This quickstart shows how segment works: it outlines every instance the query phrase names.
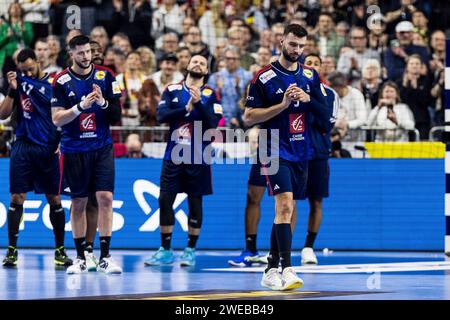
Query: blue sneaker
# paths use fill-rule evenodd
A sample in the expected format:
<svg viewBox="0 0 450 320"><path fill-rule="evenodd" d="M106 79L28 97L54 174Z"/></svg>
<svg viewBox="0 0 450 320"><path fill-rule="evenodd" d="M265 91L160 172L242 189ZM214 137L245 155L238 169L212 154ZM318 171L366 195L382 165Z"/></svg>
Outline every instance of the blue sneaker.
<svg viewBox="0 0 450 320"><path fill-rule="evenodd" d="M180 263L181 266L194 266L196 262L195 254L195 250L196 249L187 247L188 248L185 248L183 253L181 257L180 258L181 262Z"/></svg>
<svg viewBox="0 0 450 320"><path fill-rule="evenodd" d="M144 261L144 264L150 266L155 266L171 264L174 262L174 255L172 250L166 250L162 247L160 247L158 251L150 258Z"/></svg>
<svg viewBox="0 0 450 320"><path fill-rule="evenodd" d="M253 263L257 262L256 260L260 258L260 256L258 252L252 253L249 251L245 250L241 252L240 256L232 260L227 261L231 266L242 267L250 267ZM258 263L260 263L259 260Z"/></svg>

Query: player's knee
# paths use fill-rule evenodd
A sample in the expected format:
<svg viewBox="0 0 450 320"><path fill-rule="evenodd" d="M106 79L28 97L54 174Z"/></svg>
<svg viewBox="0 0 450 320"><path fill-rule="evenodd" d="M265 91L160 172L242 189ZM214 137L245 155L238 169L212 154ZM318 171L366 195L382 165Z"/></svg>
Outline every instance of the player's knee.
<svg viewBox="0 0 450 320"><path fill-rule="evenodd" d="M87 198L74 198L73 200L72 198L71 215L75 215L75 216L83 214L85 210L87 201Z"/></svg>
<svg viewBox="0 0 450 320"><path fill-rule="evenodd" d="M113 198L113 194L111 192L107 192L103 191L101 192L97 192L96 195L99 208L100 207L112 207Z"/></svg>
<svg viewBox="0 0 450 320"><path fill-rule="evenodd" d="M173 226L175 223L175 219L173 209L172 207L174 202L175 198L172 194L161 192L158 201L160 208L160 225L163 226Z"/></svg>
<svg viewBox="0 0 450 320"><path fill-rule="evenodd" d="M279 216L290 220L292 216L293 210L293 204L289 201L283 201L277 206L277 210L276 214Z"/></svg>
<svg viewBox="0 0 450 320"><path fill-rule="evenodd" d="M61 204L61 200L59 195L46 195L47 200L50 205L52 206L56 206Z"/></svg>
<svg viewBox="0 0 450 320"><path fill-rule="evenodd" d="M11 203L13 203L19 205L23 205L25 200L25 194L12 194L11 197Z"/></svg>
<svg viewBox="0 0 450 320"><path fill-rule="evenodd" d="M258 190L256 190L253 188L249 188L247 192L247 205L250 206L259 206L262 199L263 194Z"/></svg>

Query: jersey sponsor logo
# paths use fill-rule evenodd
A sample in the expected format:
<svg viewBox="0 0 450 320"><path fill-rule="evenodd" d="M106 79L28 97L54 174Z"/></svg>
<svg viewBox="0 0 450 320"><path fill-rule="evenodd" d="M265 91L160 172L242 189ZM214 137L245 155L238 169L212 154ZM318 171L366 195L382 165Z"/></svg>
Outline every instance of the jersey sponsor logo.
<svg viewBox="0 0 450 320"><path fill-rule="evenodd" d="M327 95L324 85L321 83L320 85L321 91L324 96L328 96Z"/></svg>
<svg viewBox="0 0 450 320"><path fill-rule="evenodd" d="M113 81L112 84L112 90L113 94L119 94L121 93L120 84L119 85L118 81Z"/></svg>
<svg viewBox="0 0 450 320"><path fill-rule="evenodd" d="M62 76L58 78L57 83L61 84L62 85L63 85L69 81L71 80L71 78L69 74L66 74L62 75Z"/></svg>
<svg viewBox="0 0 450 320"><path fill-rule="evenodd" d="M276 92L276 94L283 94L284 92L280 87Z"/></svg>
<svg viewBox="0 0 450 320"><path fill-rule="evenodd" d="M305 69L303 71L303 75L306 77L310 79L313 78L313 72L311 70Z"/></svg>
<svg viewBox="0 0 450 320"><path fill-rule="evenodd" d="M303 133L305 130L305 114L303 113L299 113L301 114L291 114L289 115L290 131L291 134Z"/></svg>
<svg viewBox="0 0 450 320"><path fill-rule="evenodd" d="M276 76L276 74L273 70L269 70L263 73L259 76L259 80L264 84Z"/></svg>
<svg viewBox="0 0 450 320"><path fill-rule="evenodd" d="M202 91L202 95L206 96L206 97L210 96L213 92L211 89L207 88L206 88Z"/></svg>
<svg viewBox="0 0 450 320"><path fill-rule="evenodd" d="M24 118L29 119L31 119L30 113L34 112L33 111L33 105L30 98L23 98L21 95L21 104Z"/></svg>
<svg viewBox="0 0 450 320"><path fill-rule="evenodd" d="M191 142L192 132L193 130L192 123L185 123L178 128L175 133L176 142L180 144L185 144L189 145Z"/></svg>
<svg viewBox="0 0 450 320"><path fill-rule="evenodd" d="M95 75L95 79L100 80L106 79L105 78L106 74L105 72L100 70L101 71L97 71Z"/></svg>
<svg viewBox="0 0 450 320"><path fill-rule="evenodd" d="M215 103L213 104L214 110L214 112L217 114L223 114L223 110L221 105L217 103Z"/></svg>
<svg viewBox="0 0 450 320"><path fill-rule="evenodd" d="M182 85L180 84L172 84L174 85L169 85L167 88L170 92L176 90L180 90L182 89Z"/></svg>
<svg viewBox="0 0 450 320"><path fill-rule="evenodd" d="M96 122L95 113L84 113L80 114L80 131L84 132L89 131L89 132L97 130L96 129Z"/></svg>

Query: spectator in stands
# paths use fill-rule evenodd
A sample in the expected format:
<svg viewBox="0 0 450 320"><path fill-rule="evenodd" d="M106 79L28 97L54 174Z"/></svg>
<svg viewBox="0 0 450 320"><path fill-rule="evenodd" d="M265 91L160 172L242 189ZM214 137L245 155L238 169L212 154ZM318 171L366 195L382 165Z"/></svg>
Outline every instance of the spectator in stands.
<svg viewBox="0 0 450 320"><path fill-rule="evenodd" d="M124 157L129 158L146 158L142 151L142 143L140 140L139 136L136 134L130 134L127 138L125 144L127 152L126 156Z"/></svg>
<svg viewBox="0 0 450 320"><path fill-rule="evenodd" d="M186 41L186 37L187 37L189 32L189 28L193 26L196 26L196 22L195 21L192 17L188 16L184 16L186 17L183 20L183 24L182 22L183 28L181 40L179 46L185 46Z"/></svg>
<svg viewBox="0 0 450 320"><path fill-rule="evenodd" d="M341 37L345 39L347 39L350 28L349 24L345 21L340 21L336 26L336 32L337 36Z"/></svg>
<svg viewBox="0 0 450 320"><path fill-rule="evenodd" d="M202 41L208 45L213 54L218 40L222 38L226 38L227 34L227 23L225 15L225 5L224 1L220 0L213 0L210 5L210 9L205 12L200 18L198 24L199 27L202 32Z"/></svg>
<svg viewBox="0 0 450 320"><path fill-rule="evenodd" d="M145 77L148 78L156 71L156 57L154 53L149 47L145 46L141 46L136 50L139 54L141 59L142 72L143 71Z"/></svg>
<svg viewBox="0 0 450 320"><path fill-rule="evenodd" d="M156 58L158 65L161 61L161 59L164 55L169 54L175 54L175 53L179 46L178 43L179 42L177 34L173 32L165 33L162 37L162 44L161 48L157 49L156 52Z"/></svg>
<svg viewBox="0 0 450 320"><path fill-rule="evenodd" d="M281 55L281 49L282 45L281 44L281 40L283 36L284 30L284 24L280 23L277 23L273 25L271 29L272 33L272 47L271 45L272 52L272 56L277 55Z"/></svg>
<svg viewBox="0 0 450 320"><path fill-rule="evenodd" d="M331 56L326 56L323 58L322 69L322 75L324 79L327 79L328 75L336 71L337 64L335 58Z"/></svg>
<svg viewBox="0 0 450 320"><path fill-rule="evenodd" d="M251 27L254 32L258 34L262 32L262 30L267 29L268 25L265 17L263 13L255 6L249 1L247 1L242 4L243 5L242 9L244 10L243 17L245 21L246 24Z"/></svg>
<svg viewBox="0 0 450 320"><path fill-rule="evenodd" d="M401 22L406 21L412 21L412 14L418 9L412 4L417 0L401 0L399 1L392 1L390 10L385 14L385 19L388 26L388 33L392 33L391 32L394 26Z"/></svg>
<svg viewBox="0 0 450 320"><path fill-rule="evenodd" d="M320 54L317 41L315 37L312 35L308 35L307 38L305 46L303 52L302 56L305 57L310 54L312 53L316 54Z"/></svg>
<svg viewBox="0 0 450 320"><path fill-rule="evenodd" d="M223 115L227 126L232 127L239 127L239 109L238 104L240 99L244 93L245 88L247 84L252 78L252 74L240 66L240 58L239 49L234 46L228 46L224 51L226 68L211 75L208 82L209 85L221 95L221 102L223 109Z"/></svg>
<svg viewBox="0 0 450 320"><path fill-rule="evenodd" d="M270 48L264 47L260 47L257 52L256 60L256 64L253 64L250 68L250 72L254 75L264 67L269 64L270 64L271 52Z"/></svg>
<svg viewBox="0 0 450 320"><path fill-rule="evenodd" d="M0 19L0 69L4 76L7 72L15 69L15 65L12 59L13 53L19 48L29 47L32 43L34 34L32 24L23 20L24 11L19 3L13 2L8 6L8 20ZM6 79L5 76L2 78Z"/></svg>
<svg viewBox="0 0 450 320"><path fill-rule="evenodd" d="M372 59L368 59L365 63L362 70L362 77L361 82L359 87L365 98L366 106L369 113L378 103L379 91L383 82L381 75L381 66L378 60Z"/></svg>
<svg viewBox="0 0 450 320"><path fill-rule="evenodd" d="M90 39L95 41L98 42L103 49L103 50L107 50L105 49L108 48L109 44L110 41L107 33L104 27L102 26L97 26L93 28L90 33Z"/></svg>
<svg viewBox="0 0 450 320"><path fill-rule="evenodd" d="M35 42L34 49L37 58L40 65L41 71L42 69L44 73L50 74L48 75L54 76L63 70L62 69L62 68L55 64L51 64L49 59L50 53L49 46L46 38L38 38Z"/></svg>
<svg viewBox="0 0 450 320"><path fill-rule="evenodd" d="M407 64L402 78L397 82L399 86L401 95L401 100L409 106L412 111L414 116L416 129L419 131L421 140L426 140L428 137L431 125L431 121L428 108L430 107L432 103L430 78L421 74L423 63L420 56L416 54L414 54L407 58Z"/></svg>
<svg viewBox="0 0 450 320"><path fill-rule="evenodd" d="M49 63L53 65L57 65L61 67L65 64L62 63L63 56L62 58L61 48L61 44L60 41L58 37L53 35L49 35L47 38L47 43L49 47Z"/></svg>
<svg viewBox="0 0 450 320"><path fill-rule="evenodd" d="M384 60L388 73L388 78L394 81L399 80L403 74L408 56L415 54L419 54L423 63L428 64L429 60L429 56L426 48L418 46L412 44L412 36L413 26L411 22L407 21L401 21L396 27L396 38L391 43L390 48L387 49L384 54Z"/></svg>
<svg viewBox="0 0 450 320"><path fill-rule="evenodd" d="M368 126L385 128L385 130L376 130L375 141L404 142L409 140L408 135L408 130L414 130L414 117L408 105L401 103L400 96L400 92L398 87L393 81L388 81L381 86L380 93L380 97L377 105L373 108L368 117L367 124Z"/></svg>
<svg viewBox="0 0 450 320"><path fill-rule="evenodd" d="M424 12L417 10L412 15L412 22L414 27L413 30L414 33L419 35L426 44L428 41L429 34L428 25L428 19L425 15Z"/></svg>
<svg viewBox="0 0 450 320"><path fill-rule="evenodd" d="M440 73L445 67L445 41L446 37L444 32L440 30L436 30L431 34L431 38L430 43L432 53L431 58L429 65L430 65L430 70L433 74Z"/></svg>
<svg viewBox="0 0 450 320"><path fill-rule="evenodd" d="M212 56L207 45L206 44L202 42L202 38L200 28L196 26L193 26L189 28L188 34L186 38L186 46L189 50L190 51L192 56L197 55L202 55L208 60L209 64L208 68L210 68Z"/></svg>
<svg viewBox="0 0 450 320"><path fill-rule="evenodd" d="M441 126L444 122L444 112L445 108L444 104L445 98L445 83L444 85L445 73L442 69L437 75L433 83L431 93L432 98L433 96L434 113L435 113L433 121L434 121L434 125Z"/></svg>
<svg viewBox="0 0 450 320"><path fill-rule="evenodd" d="M31 1L27 0L21 0L17 2L19 2L22 7L24 13L23 20L32 24L34 36L37 38L46 38L49 34L49 25L50 19L49 15L50 1L48 0L35 0Z"/></svg>
<svg viewBox="0 0 450 320"><path fill-rule="evenodd" d="M177 70L181 73L182 73L185 78L187 74L187 67L192 56L191 51L186 47L180 47L176 52L176 56L178 60L177 66Z"/></svg>
<svg viewBox="0 0 450 320"><path fill-rule="evenodd" d="M121 50L125 55L127 55L133 51L133 48L130 41L128 36L127 35L123 33L118 33L120 34L116 34L116 36L120 35L117 40L116 43L118 44L114 45Z"/></svg>
<svg viewBox="0 0 450 320"><path fill-rule="evenodd" d="M242 35L242 28L240 27L234 26L236 27L231 27L228 31L228 43L233 46L239 49L240 51L240 64L243 69L248 70L250 66L255 63L255 60L250 53L246 51L246 46L247 48L248 43L245 43L244 38Z"/></svg>
<svg viewBox="0 0 450 320"><path fill-rule="evenodd" d="M360 91L348 85L346 77L343 73L335 72L327 76L330 87L336 91L341 99L340 107L337 114L337 118L335 126L339 131L341 136L347 141L365 141L365 133L359 129L366 123L367 117L367 111L364 99L364 97ZM350 130L354 130L351 132L347 132Z"/></svg>
<svg viewBox="0 0 450 320"><path fill-rule="evenodd" d="M270 49L272 44L272 33L271 29L266 29L262 31L260 35L259 46L261 47L265 47Z"/></svg>
<svg viewBox="0 0 450 320"><path fill-rule="evenodd" d="M169 84L179 82L183 80L184 78L183 74L177 71L177 64L178 60L175 54L171 53L164 55L161 59L160 66L160 70L152 75L151 78L154 81L158 88L159 92L163 92L165 87Z"/></svg>
<svg viewBox="0 0 450 320"><path fill-rule="evenodd" d="M357 84L361 78L361 73L362 67L368 59L374 59L380 62L380 56L378 52L367 47L367 37L365 29L358 27L352 27L350 34L350 42L352 49L342 54L339 59L338 63L337 70L347 75L347 77L353 85Z"/></svg>
<svg viewBox="0 0 450 320"><path fill-rule="evenodd" d="M106 50L105 57L104 65L110 68L117 74L123 73L125 72L125 68L126 56L121 49L115 47L111 47Z"/></svg>
<svg viewBox="0 0 450 320"><path fill-rule="evenodd" d="M129 53L126 59L125 72L117 75L116 79L119 84L122 91L121 101L122 105L122 125L127 126L137 126L140 124L139 120L138 93L141 89L142 85L145 80L144 72L142 72L141 59L139 53L134 51Z"/></svg>
<svg viewBox="0 0 450 320"><path fill-rule="evenodd" d="M145 126L154 126L158 125L156 118L156 114L157 106L159 102L160 98L160 93L154 81L150 79L146 79L143 83L138 95L138 102L140 117L140 125Z"/></svg>
<svg viewBox="0 0 450 320"><path fill-rule="evenodd" d="M329 13L321 13L319 17L318 22L316 28L317 29L316 38L318 42L321 56L330 55L337 59L340 48L345 44L345 38L337 36L337 34L333 31L334 23L332 17Z"/></svg>
<svg viewBox="0 0 450 320"><path fill-rule="evenodd" d="M308 20L308 24L311 25L315 26L319 21L322 14L327 14L335 23L339 23L341 21L346 20L346 13L339 9L336 9L334 6L333 0L319 0L319 6L311 10L310 16L309 16Z"/></svg>
<svg viewBox="0 0 450 320"><path fill-rule="evenodd" d="M369 32L368 38L368 42L369 48L374 50L378 52L382 57L384 52L388 47L388 42L389 36L386 32L386 25L384 16L380 13L376 13L371 16Z"/></svg>
<svg viewBox="0 0 450 320"><path fill-rule="evenodd" d="M156 39L168 32L172 32L179 33L183 27L182 22L186 15L183 9L177 4L175 0L163 0L158 9L154 12L152 20L152 36Z"/></svg>

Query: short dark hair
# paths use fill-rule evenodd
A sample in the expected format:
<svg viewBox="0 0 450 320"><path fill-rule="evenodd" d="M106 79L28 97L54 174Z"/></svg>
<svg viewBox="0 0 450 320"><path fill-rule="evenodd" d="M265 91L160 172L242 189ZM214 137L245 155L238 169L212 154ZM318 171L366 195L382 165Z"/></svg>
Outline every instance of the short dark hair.
<svg viewBox="0 0 450 320"><path fill-rule="evenodd" d="M306 55L304 59L306 61L307 58L310 57L315 57L319 59L321 66L322 64L322 60L320 56L321 55L319 55L315 53L310 53Z"/></svg>
<svg viewBox="0 0 450 320"><path fill-rule="evenodd" d="M89 42L92 46L92 44L96 45L101 46L100 43L94 40L90 40Z"/></svg>
<svg viewBox="0 0 450 320"><path fill-rule="evenodd" d="M80 46L91 43L90 42L90 38L84 35L78 35L74 37L69 41L69 47L70 49L74 49L77 47L75 46Z"/></svg>
<svg viewBox="0 0 450 320"><path fill-rule="evenodd" d="M307 36L308 34L307 30L300 25L298 24L290 24L286 27L285 27L283 35L286 36L290 33L294 34L297 37L302 38Z"/></svg>
<svg viewBox="0 0 450 320"><path fill-rule="evenodd" d="M35 61L37 61L37 58L35 53L34 50L27 48L22 50L21 50L17 56L17 60L19 63L23 63L24 62L30 58Z"/></svg>
<svg viewBox="0 0 450 320"><path fill-rule="evenodd" d="M35 40L35 45L38 41L39 42L47 43L47 38L40 37Z"/></svg>
<svg viewBox="0 0 450 320"><path fill-rule="evenodd" d="M343 87L347 86L347 78L345 74L340 72L336 72L338 71L330 73L327 79L331 87Z"/></svg>

